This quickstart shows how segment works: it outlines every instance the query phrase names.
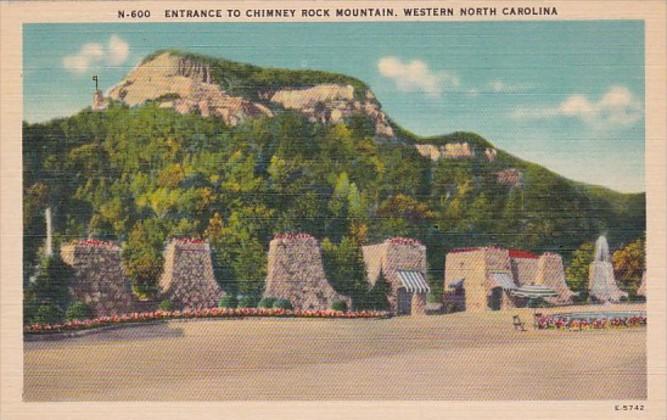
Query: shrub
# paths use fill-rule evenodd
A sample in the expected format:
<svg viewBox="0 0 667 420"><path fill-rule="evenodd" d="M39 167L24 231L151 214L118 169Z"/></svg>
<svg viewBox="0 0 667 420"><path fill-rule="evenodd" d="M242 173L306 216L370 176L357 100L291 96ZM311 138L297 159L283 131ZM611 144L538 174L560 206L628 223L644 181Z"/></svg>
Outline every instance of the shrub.
<svg viewBox="0 0 667 420"><path fill-rule="evenodd" d="M259 302L258 307L261 308L272 308L277 299L272 297L263 297Z"/></svg>
<svg viewBox="0 0 667 420"><path fill-rule="evenodd" d="M445 308L445 313L453 313L457 311L457 307L455 303L448 303Z"/></svg>
<svg viewBox="0 0 667 420"><path fill-rule="evenodd" d="M286 299L280 299L276 300L273 306L273 308L278 309L292 310L294 308L293 307L290 301Z"/></svg>
<svg viewBox="0 0 667 420"><path fill-rule="evenodd" d="M173 310L173 305L171 301L167 299L165 299L161 301L158 308L162 311L169 311Z"/></svg>
<svg viewBox="0 0 667 420"><path fill-rule="evenodd" d="M255 297L251 296L244 296L239 299L238 306L238 307L243 308L253 308L257 306L257 301Z"/></svg>
<svg viewBox="0 0 667 420"><path fill-rule="evenodd" d="M347 304L345 301L337 300L332 303L331 309L335 311L347 312L348 309Z"/></svg>
<svg viewBox="0 0 667 420"><path fill-rule="evenodd" d="M65 313L65 317L67 321L88 319L92 317L92 312L90 308L85 303L81 302L74 302L68 307Z"/></svg>
<svg viewBox="0 0 667 420"><path fill-rule="evenodd" d="M60 308L53 304L47 303L48 304L43 304L38 307L34 316L32 319L32 323L47 324L56 324L62 322L64 316L63 312Z"/></svg>
<svg viewBox="0 0 667 420"><path fill-rule="evenodd" d="M218 306L221 308L236 308L238 305L238 301L236 297L232 295L227 295L222 297L219 301Z"/></svg>

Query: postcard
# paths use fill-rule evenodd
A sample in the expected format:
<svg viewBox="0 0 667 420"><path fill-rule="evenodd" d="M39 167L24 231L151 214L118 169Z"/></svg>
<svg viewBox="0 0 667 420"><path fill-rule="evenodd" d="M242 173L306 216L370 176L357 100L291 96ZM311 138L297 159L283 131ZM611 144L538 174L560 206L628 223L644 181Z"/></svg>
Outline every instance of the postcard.
<svg viewBox="0 0 667 420"><path fill-rule="evenodd" d="M2 2L2 242L2 418L491 418L592 418L657 419L665 417L665 312L666 94L665 4L661 2L315 2L286 0L267 2Z"/></svg>

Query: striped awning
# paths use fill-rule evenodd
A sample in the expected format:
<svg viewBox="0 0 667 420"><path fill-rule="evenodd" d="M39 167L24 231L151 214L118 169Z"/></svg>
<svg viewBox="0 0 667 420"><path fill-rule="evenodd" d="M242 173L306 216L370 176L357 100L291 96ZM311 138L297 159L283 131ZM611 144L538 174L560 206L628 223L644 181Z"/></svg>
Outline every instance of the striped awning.
<svg viewBox="0 0 667 420"><path fill-rule="evenodd" d="M410 292L423 293L430 292L430 288L427 283L422 273L418 271L399 270L398 273L401 282L407 291Z"/></svg>
<svg viewBox="0 0 667 420"><path fill-rule="evenodd" d="M528 298L541 298L558 296L558 293L553 289L546 286L540 285L526 285L512 291L512 295L517 297Z"/></svg>
<svg viewBox="0 0 667 420"><path fill-rule="evenodd" d="M510 273L508 272L491 272L489 278L491 284L491 288L500 287L503 289L508 290L516 289L517 287Z"/></svg>

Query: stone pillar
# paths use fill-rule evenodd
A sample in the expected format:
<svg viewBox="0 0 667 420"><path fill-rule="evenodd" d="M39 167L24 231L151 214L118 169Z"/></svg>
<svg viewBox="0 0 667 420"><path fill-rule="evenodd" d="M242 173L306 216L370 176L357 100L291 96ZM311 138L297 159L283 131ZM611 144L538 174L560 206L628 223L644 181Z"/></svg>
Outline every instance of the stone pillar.
<svg viewBox="0 0 667 420"><path fill-rule="evenodd" d="M112 243L94 240L80 240L61 246L61 259L73 269L74 275L69 287L73 300L82 302L88 305L94 316L107 316L132 312L133 299L130 282L123 274L121 260L121 248Z"/></svg>

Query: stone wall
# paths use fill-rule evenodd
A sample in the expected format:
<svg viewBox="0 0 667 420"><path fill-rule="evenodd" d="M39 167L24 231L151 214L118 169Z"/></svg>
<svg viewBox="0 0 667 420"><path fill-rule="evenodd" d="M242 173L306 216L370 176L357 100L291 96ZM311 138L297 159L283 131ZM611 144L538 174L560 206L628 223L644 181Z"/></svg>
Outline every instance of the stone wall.
<svg viewBox="0 0 667 420"><path fill-rule="evenodd" d="M420 242L409 238L391 238L380 244L371 245L362 247L370 287L374 286L381 271L390 289L387 299L389 304L390 311L396 313L398 309L398 291L403 285L398 274L399 270L420 272L426 280L427 271L426 248ZM413 293L412 300L412 314L425 314L426 293Z"/></svg>
<svg viewBox="0 0 667 420"><path fill-rule="evenodd" d="M556 297L545 299L552 304L566 304L571 303L575 293L569 289L566 282L564 268L561 256L554 253L544 253L539 257L536 275L534 281L535 284L547 286L555 290L559 295Z"/></svg>
<svg viewBox="0 0 667 420"><path fill-rule="evenodd" d="M533 284L538 272L539 260L536 255L535 257L517 257L511 258L512 273L517 286L521 286Z"/></svg>
<svg viewBox="0 0 667 420"><path fill-rule="evenodd" d="M69 288L73 299L87 304L93 312L93 316L107 316L132 312L133 308L133 299L129 280L123 274L121 262L121 248L112 243L93 240L82 240L72 242L62 246L60 250L62 260L73 268L74 275Z"/></svg>
<svg viewBox="0 0 667 420"><path fill-rule="evenodd" d="M209 244L203 240L173 239L167 246L164 252L165 263L162 275L159 282L162 298L169 299L177 309L197 309L215 307L224 293L216 281L214 276Z"/></svg>
<svg viewBox="0 0 667 420"><path fill-rule="evenodd" d="M268 268L264 296L289 300L294 308L300 310L329 310L335 301L343 301L351 308L351 299L336 292L326 278L323 266L321 252L318 241L312 236L305 234L279 234L270 243L268 259Z"/></svg>

